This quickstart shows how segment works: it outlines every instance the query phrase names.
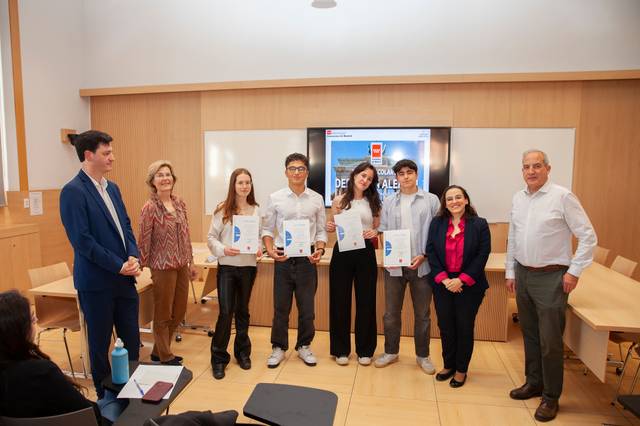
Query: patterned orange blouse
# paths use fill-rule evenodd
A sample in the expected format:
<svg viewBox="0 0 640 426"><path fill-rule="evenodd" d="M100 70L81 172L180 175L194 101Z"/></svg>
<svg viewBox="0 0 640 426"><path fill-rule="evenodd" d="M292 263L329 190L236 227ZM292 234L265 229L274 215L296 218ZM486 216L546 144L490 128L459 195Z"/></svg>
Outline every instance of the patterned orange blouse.
<svg viewBox="0 0 640 426"><path fill-rule="evenodd" d="M176 212L171 213L167 210L155 193L143 206L140 219L140 231L138 242L141 266L157 270L178 269L192 261L192 249L189 232L186 207L183 200L172 194L171 198Z"/></svg>

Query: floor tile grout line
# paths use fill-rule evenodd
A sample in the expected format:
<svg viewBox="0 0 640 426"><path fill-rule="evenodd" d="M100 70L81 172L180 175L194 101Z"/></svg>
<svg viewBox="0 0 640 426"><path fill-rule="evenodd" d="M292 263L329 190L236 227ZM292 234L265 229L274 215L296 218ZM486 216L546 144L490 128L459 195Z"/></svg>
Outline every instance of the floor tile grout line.
<svg viewBox="0 0 640 426"><path fill-rule="evenodd" d="M351 391L349 395L349 399L346 410L343 426L346 426L349 414L349 411L351 407L351 402L353 397L358 373L361 366L357 363L357 358L356 361L356 371L353 378L352 386Z"/></svg>

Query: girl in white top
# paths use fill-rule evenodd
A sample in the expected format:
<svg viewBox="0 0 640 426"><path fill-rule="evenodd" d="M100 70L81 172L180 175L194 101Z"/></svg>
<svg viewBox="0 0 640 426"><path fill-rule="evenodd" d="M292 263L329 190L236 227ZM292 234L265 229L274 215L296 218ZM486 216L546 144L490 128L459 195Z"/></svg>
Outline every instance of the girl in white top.
<svg viewBox="0 0 640 426"><path fill-rule="evenodd" d="M355 283L356 314L355 319L355 338L358 361L361 365L369 365L375 351L377 339L376 316L376 294L377 268L374 241L377 237L380 220L381 203L378 191L378 177L376 169L369 162L362 162L351 172L345 193L335 197L332 204L333 215L339 214L344 211L354 211L360 215L366 246L362 249L340 252L338 244L334 246L330 266L330 351L339 365L347 365L351 349L350 339L352 287ZM327 231L334 232L337 225L330 220L327 224Z"/></svg>
<svg viewBox="0 0 640 426"><path fill-rule="evenodd" d="M248 335L249 319L249 302L256 275L256 261L262 254L261 245L256 254L241 254L238 249L232 248L233 228L233 215L260 216L259 207L256 201L250 172L243 168L237 168L230 176L229 188L226 200L218 205L213 215L208 235L208 248L218 259L217 278L219 314L211 344L211 361L214 378L221 379L225 376L224 369L231 359L227 349L230 338L232 320L235 315L236 333L234 344L234 355L242 369L251 369L251 343Z"/></svg>

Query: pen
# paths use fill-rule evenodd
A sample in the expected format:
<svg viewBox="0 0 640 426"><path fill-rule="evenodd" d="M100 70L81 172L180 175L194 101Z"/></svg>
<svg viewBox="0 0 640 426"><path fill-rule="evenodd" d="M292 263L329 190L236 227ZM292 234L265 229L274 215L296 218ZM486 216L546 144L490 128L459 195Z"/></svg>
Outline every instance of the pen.
<svg viewBox="0 0 640 426"><path fill-rule="evenodd" d="M141 395L144 396L144 392L140 385L138 383L136 379L133 379L133 380Z"/></svg>

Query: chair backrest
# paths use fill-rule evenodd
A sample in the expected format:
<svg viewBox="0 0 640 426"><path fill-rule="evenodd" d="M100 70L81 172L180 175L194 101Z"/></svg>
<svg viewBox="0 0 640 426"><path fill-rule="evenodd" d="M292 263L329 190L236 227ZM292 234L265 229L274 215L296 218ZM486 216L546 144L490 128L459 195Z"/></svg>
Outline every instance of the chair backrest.
<svg viewBox="0 0 640 426"><path fill-rule="evenodd" d="M507 244L509 225L508 223L493 223L489 225L490 229L491 237L491 251L496 253L507 252Z"/></svg>
<svg viewBox="0 0 640 426"><path fill-rule="evenodd" d="M614 260L610 268L626 276L631 277L636 269L638 263L622 256L618 255Z"/></svg>
<svg viewBox="0 0 640 426"><path fill-rule="evenodd" d="M67 277L71 275L68 265L64 262L59 263L42 267L29 269L28 272L31 283L31 287L33 288Z"/></svg>
<svg viewBox="0 0 640 426"><path fill-rule="evenodd" d="M36 296L34 298L36 314L38 318L38 325L44 328L66 327L74 330L79 327L79 317L77 303L74 299L67 299ZM28 270L32 288L34 288L71 276L71 274L65 262L55 264Z"/></svg>
<svg viewBox="0 0 640 426"><path fill-rule="evenodd" d="M608 257L610 250L599 246L596 246L596 247L593 254L593 260L598 263L606 266L606 261Z"/></svg>
<svg viewBox="0 0 640 426"><path fill-rule="evenodd" d="M76 426L98 426L98 424L92 407L86 407L88 408L69 413L53 416L34 418L20 418L0 417L0 425L5 426L67 426L71 425Z"/></svg>

